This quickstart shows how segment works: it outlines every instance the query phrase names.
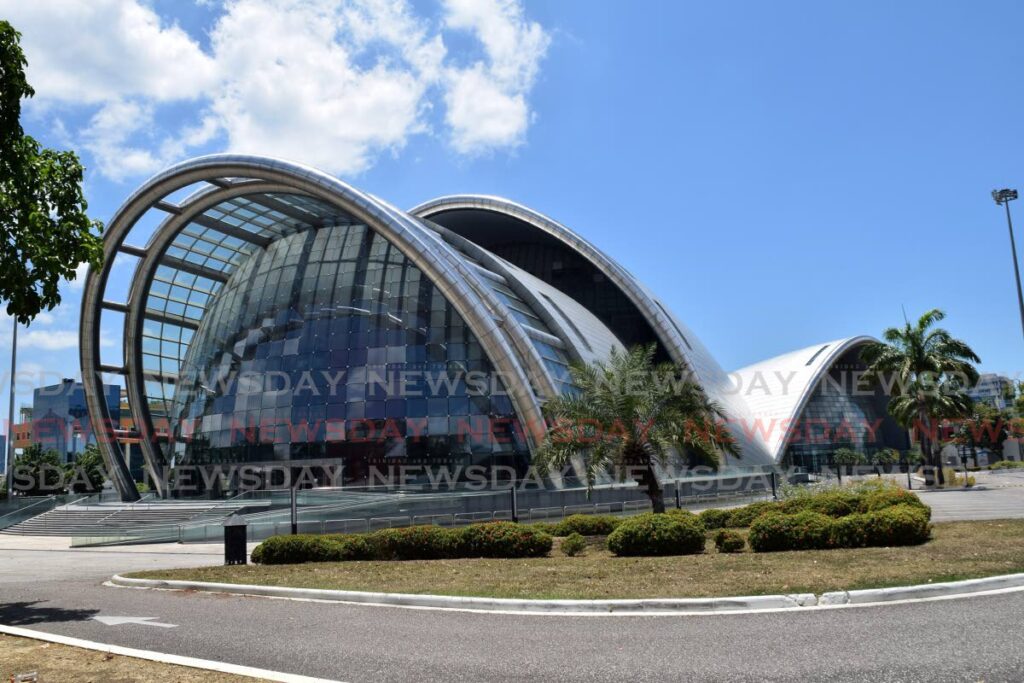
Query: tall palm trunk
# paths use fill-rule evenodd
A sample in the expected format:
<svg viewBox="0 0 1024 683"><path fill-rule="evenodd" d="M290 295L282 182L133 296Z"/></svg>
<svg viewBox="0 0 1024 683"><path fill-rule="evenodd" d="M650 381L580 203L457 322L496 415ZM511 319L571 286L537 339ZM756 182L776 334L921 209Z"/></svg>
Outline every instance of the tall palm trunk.
<svg viewBox="0 0 1024 683"><path fill-rule="evenodd" d="M664 492L658 480L652 463L645 470L644 478L647 489L647 494L651 500L653 512L658 513L664 513L666 510L664 499Z"/></svg>
<svg viewBox="0 0 1024 683"><path fill-rule="evenodd" d="M926 485L945 485L940 454L936 454L931 436L930 437L932 422L926 410L923 406L919 411L919 421L921 428L920 440L926 464Z"/></svg>
<svg viewBox="0 0 1024 683"><path fill-rule="evenodd" d="M665 513L664 493L655 471L653 461L642 447L633 445L627 447L625 460L631 467L635 467L641 472L634 478L638 485L645 488L646 492L652 503L652 508L655 513Z"/></svg>

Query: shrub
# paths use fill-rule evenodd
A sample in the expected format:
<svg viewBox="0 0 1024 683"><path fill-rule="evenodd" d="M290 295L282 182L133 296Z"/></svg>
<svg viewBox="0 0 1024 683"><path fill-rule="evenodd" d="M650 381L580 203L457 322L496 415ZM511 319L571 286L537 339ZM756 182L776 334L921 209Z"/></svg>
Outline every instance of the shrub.
<svg viewBox="0 0 1024 683"><path fill-rule="evenodd" d="M760 517L752 524L749 539L750 547L757 552L830 548L882 547L922 544L930 538L930 526L928 520L928 508L917 505L901 504L865 513L857 513L834 519L811 511L806 511L793 515L772 514Z"/></svg>
<svg viewBox="0 0 1024 683"><path fill-rule="evenodd" d="M580 533L572 533L563 540L560 546L561 552L567 556L574 557L583 553L586 548L586 540Z"/></svg>
<svg viewBox="0 0 1024 683"><path fill-rule="evenodd" d="M553 535L560 536L568 536L574 533L586 536L608 535L621 523L622 519L607 515L586 515L579 514L571 516L556 524Z"/></svg>
<svg viewBox="0 0 1024 683"><path fill-rule="evenodd" d="M1004 469L1011 469L1024 468L1024 461L1017 461L1001 460L988 465L989 470Z"/></svg>
<svg viewBox="0 0 1024 683"><path fill-rule="evenodd" d="M546 522L533 522L527 526L539 532L545 533L552 536L558 536L557 531L559 527L558 523Z"/></svg>
<svg viewBox="0 0 1024 683"><path fill-rule="evenodd" d="M851 514L857 511L860 501L860 497L856 492L840 489L792 498L781 503L780 510L786 514L794 514L804 510L808 510L836 518Z"/></svg>
<svg viewBox="0 0 1024 683"><path fill-rule="evenodd" d="M777 513L766 514L759 517L751 524L748 541L754 552L764 552L815 549L825 548L829 546L832 518L819 513L806 510L796 514L788 515Z"/></svg>
<svg viewBox="0 0 1024 683"><path fill-rule="evenodd" d="M376 560L418 560L447 559L461 556L462 537L459 531L436 526L413 526L404 528L384 529L369 535L368 540Z"/></svg>
<svg viewBox="0 0 1024 683"><path fill-rule="evenodd" d="M705 529L696 516L645 513L624 521L608 536L607 543L609 550L618 556L649 556L695 554L703 552L705 541Z"/></svg>
<svg viewBox="0 0 1024 683"><path fill-rule="evenodd" d="M767 501L759 501L742 507L731 510L728 520L727 527L749 527L756 518L766 513L778 511L780 507L778 503Z"/></svg>
<svg viewBox="0 0 1024 683"><path fill-rule="evenodd" d="M744 548L746 544L742 535L735 531L731 530L721 529L715 534L714 539L715 545L719 553L730 553L741 552Z"/></svg>
<svg viewBox="0 0 1024 683"><path fill-rule="evenodd" d="M907 505L921 509L928 520L932 510L913 493L893 485L888 485L866 493L861 496L858 511L864 513L873 512L900 505Z"/></svg>
<svg viewBox="0 0 1024 683"><path fill-rule="evenodd" d="M270 537L253 550L252 559L255 564L296 564L308 562L318 562L364 560L373 559L373 550L363 537L354 535L328 535L322 536L304 535Z"/></svg>
<svg viewBox="0 0 1024 683"><path fill-rule="evenodd" d="M923 544L929 539L931 530L928 517L921 508L909 505L897 505L862 516L867 538L866 545L879 547Z"/></svg>
<svg viewBox="0 0 1024 683"><path fill-rule="evenodd" d="M382 530L366 535L310 535L276 536L266 540L254 549L252 558L255 563L268 564L294 564L308 562L326 562L360 560L421 560L472 557L512 558L545 556L553 546L551 536L528 526L521 526L508 521L468 526L462 529L450 529L434 526L420 526Z"/></svg>
<svg viewBox="0 0 1024 683"><path fill-rule="evenodd" d="M959 487L964 485L964 476L952 468L943 468L943 472L945 481L945 486ZM969 487L974 486L976 482L975 477L967 474L967 481L966 486Z"/></svg>
<svg viewBox="0 0 1024 683"><path fill-rule="evenodd" d="M867 518L871 514L853 514L833 520L829 533L829 546L836 548L848 548L865 547L871 545L869 535L867 523Z"/></svg>
<svg viewBox="0 0 1024 683"><path fill-rule="evenodd" d="M551 535L511 522L493 522L491 523L470 525L459 532L461 537L460 552L462 557L513 558L538 557L546 556L554 544Z"/></svg>
<svg viewBox="0 0 1024 683"><path fill-rule="evenodd" d="M724 509L715 508L711 508L702 511L699 516L706 529L711 530L720 529L729 526L729 520L733 511Z"/></svg>

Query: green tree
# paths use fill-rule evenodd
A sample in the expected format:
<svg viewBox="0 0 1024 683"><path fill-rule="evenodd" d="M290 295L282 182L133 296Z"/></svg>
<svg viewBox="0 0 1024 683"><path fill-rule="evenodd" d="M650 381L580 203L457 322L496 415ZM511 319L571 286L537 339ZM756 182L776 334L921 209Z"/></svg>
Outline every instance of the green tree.
<svg viewBox="0 0 1024 683"><path fill-rule="evenodd" d="M899 452L892 448L883 448L876 452L873 457L872 460L875 465L884 466L888 466L896 464L900 458Z"/></svg>
<svg viewBox="0 0 1024 683"><path fill-rule="evenodd" d="M854 449L846 447L842 447L837 449L834 453L833 458L833 462L838 465L845 465L849 466L862 464L866 461L864 455Z"/></svg>
<svg viewBox="0 0 1024 683"><path fill-rule="evenodd" d="M890 393L889 412L899 424L916 434L926 463L931 466L927 472L929 484L933 472L937 472L939 483L945 483L940 464L938 430L941 420L961 418L971 412L972 402L963 391L977 382L978 374L973 365L981 360L966 343L953 337L945 329L933 327L946 316L941 310L934 309L922 315L913 326L908 320L903 327L888 328L883 334L884 341L867 344L861 351L861 358L867 365L866 379L880 383Z"/></svg>
<svg viewBox="0 0 1024 683"><path fill-rule="evenodd" d="M26 448L16 461L13 470L14 491L23 495L52 495L64 492L64 471L59 454L54 450L44 451L40 444L32 444Z"/></svg>
<svg viewBox="0 0 1024 683"><path fill-rule="evenodd" d="M1012 416L1009 411L1001 411L996 408L984 403L975 403L971 412L959 424L952 440L954 444L968 447L977 467L977 448L985 449L995 456L994 461L1003 459L1004 442L1011 436Z"/></svg>
<svg viewBox="0 0 1024 683"><path fill-rule="evenodd" d="M845 447L841 447L834 451L832 459L834 465L838 467L849 467L864 464L866 461L863 454L851 448Z"/></svg>
<svg viewBox="0 0 1024 683"><path fill-rule="evenodd" d="M89 444L84 451L74 462L67 465L65 473L69 491L75 493L94 493L100 490L106 477L105 464L97 446Z"/></svg>
<svg viewBox="0 0 1024 683"><path fill-rule="evenodd" d="M21 101L35 95L25 76L26 59L20 45L20 35L7 21L0 21L0 300L7 301L7 312L26 325L43 309L50 309L60 303L59 283L63 279L74 280L76 267L82 262L97 267L102 263L101 224L86 215L87 204L82 193L83 168L75 154L69 151L57 151L42 147L35 139L25 134L20 123Z"/></svg>
<svg viewBox="0 0 1024 683"><path fill-rule="evenodd" d="M667 465L673 453L680 454L692 464L703 464L718 468L723 452L739 457L739 448L723 424L724 413L720 407L706 397L699 385L687 379L683 371L673 364L654 364L655 347L651 345L621 352L613 351L607 361L573 365L570 369L572 380L578 391L552 398L544 406L549 428L535 460L540 471L567 466L577 454L585 461L588 487L592 487L598 474L612 469L621 481L629 475L645 488L655 512L665 512L664 494L655 468Z"/></svg>

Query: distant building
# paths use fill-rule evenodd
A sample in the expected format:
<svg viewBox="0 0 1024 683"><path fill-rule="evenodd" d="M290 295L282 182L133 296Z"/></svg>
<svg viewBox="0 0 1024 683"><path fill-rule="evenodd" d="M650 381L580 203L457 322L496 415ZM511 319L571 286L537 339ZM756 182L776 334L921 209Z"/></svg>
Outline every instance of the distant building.
<svg viewBox="0 0 1024 683"><path fill-rule="evenodd" d="M1011 406L1012 399L1006 398L1013 387L1013 382L1007 377L991 373L981 374L976 385L967 391L968 396L977 403L984 403L998 410L1004 410Z"/></svg>
<svg viewBox="0 0 1024 683"><path fill-rule="evenodd" d="M30 443L41 445L43 449L57 451L65 462L73 461L88 445L97 443L95 431L89 417L83 384L70 379L64 379L61 383L35 389L33 393L33 403L30 422L31 432ZM118 424L120 419L120 388L112 385L103 385L104 399L114 424ZM16 429L15 439L19 436Z"/></svg>
<svg viewBox="0 0 1024 683"><path fill-rule="evenodd" d="M32 444L32 406L28 405L22 405L19 410L19 421L12 426L14 442L14 447L16 451L20 451Z"/></svg>

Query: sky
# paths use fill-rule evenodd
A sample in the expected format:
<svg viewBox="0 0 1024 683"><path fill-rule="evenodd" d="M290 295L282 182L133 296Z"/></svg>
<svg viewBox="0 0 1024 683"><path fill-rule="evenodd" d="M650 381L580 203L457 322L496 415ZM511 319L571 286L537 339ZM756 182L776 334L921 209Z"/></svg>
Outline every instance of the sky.
<svg viewBox="0 0 1024 683"><path fill-rule="evenodd" d="M190 157L222 150L271 155L309 163L404 208L452 192L497 194L526 204L574 229L637 275L685 321L727 370L832 339L873 334L937 306L949 314L944 326L975 348L985 371L1021 376L1022 340L1005 217L989 196L992 188L1024 186L1021 128L1024 5L1012 2L769 2L430 0L0 0L0 14L22 31L30 81L38 93L22 110L25 130L49 146L75 149L87 167L86 190L91 215L105 222L132 191L161 168ZM77 329L81 279L63 288L64 304L38 318L20 337L18 405L31 401L31 387L78 374ZM120 333L104 328L104 354L120 355ZM10 351L10 320L0 317L0 358ZM111 279L125 288L133 266L118 264Z"/></svg>

